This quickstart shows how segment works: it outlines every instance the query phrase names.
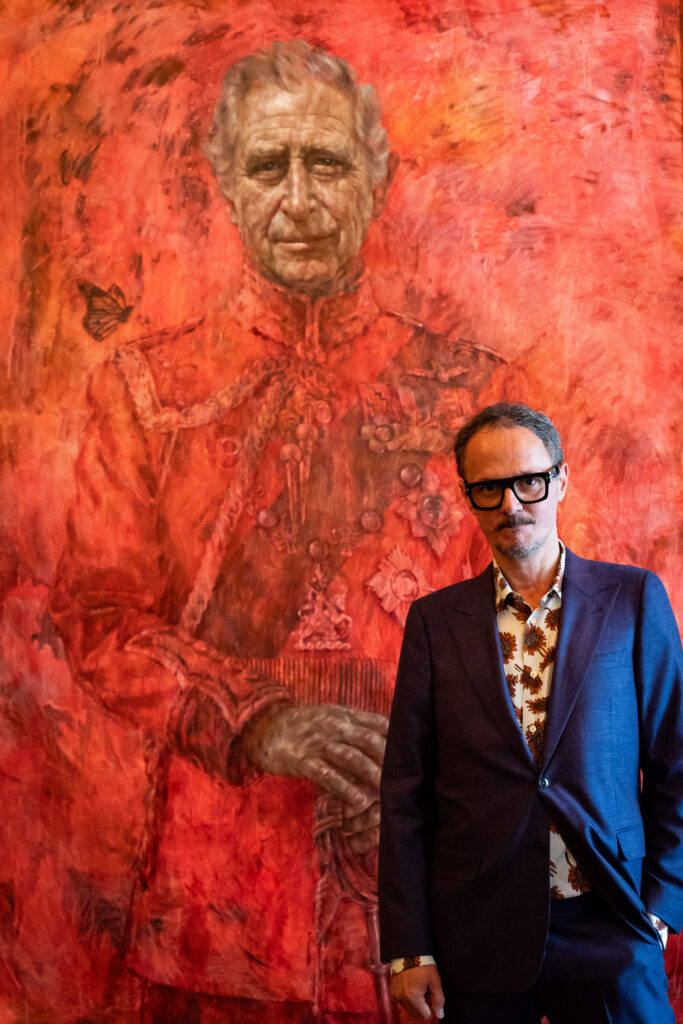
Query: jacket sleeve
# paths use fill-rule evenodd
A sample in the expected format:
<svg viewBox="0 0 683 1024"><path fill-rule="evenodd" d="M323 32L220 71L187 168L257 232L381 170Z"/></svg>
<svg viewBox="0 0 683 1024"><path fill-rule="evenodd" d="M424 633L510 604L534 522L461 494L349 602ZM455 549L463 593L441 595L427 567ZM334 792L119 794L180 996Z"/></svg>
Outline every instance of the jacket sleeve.
<svg viewBox="0 0 683 1024"><path fill-rule="evenodd" d="M90 417L76 465L76 493L67 521L67 543L60 561L50 603L50 612L62 636L76 678L112 712L142 727L159 742L167 740L211 772L241 776L244 766L230 763L233 743L247 720L286 693L280 686L249 674L239 662L211 650L176 625L180 611L169 598L167 585L174 561L158 500L166 437L145 430L121 373L109 362L97 372L89 387Z"/></svg>
<svg viewBox="0 0 683 1024"><path fill-rule="evenodd" d="M642 811L646 841L646 854L643 867L642 898L645 908L663 920L675 931L679 931L683 922L683 658L679 633L664 587L656 576L647 572L642 588L636 654L636 678L639 686L642 786Z"/></svg>
<svg viewBox="0 0 683 1024"><path fill-rule="evenodd" d="M430 904L430 871L433 840L435 771L436 767L436 732L433 707L429 642L419 604L412 604L407 618L392 707L381 784L381 818L378 887L382 960L433 952Z"/></svg>

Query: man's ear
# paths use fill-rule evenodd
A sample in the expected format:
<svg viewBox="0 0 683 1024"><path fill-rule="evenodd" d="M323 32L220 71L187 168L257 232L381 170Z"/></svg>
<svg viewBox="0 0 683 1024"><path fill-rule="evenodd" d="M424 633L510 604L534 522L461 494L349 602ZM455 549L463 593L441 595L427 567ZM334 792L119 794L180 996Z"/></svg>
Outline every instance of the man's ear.
<svg viewBox="0 0 683 1024"><path fill-rule="evenodd" d="M469 510L472 511L469 499L467 496L465 489L465 484L463 480L459 478L458 485L463 498Z"/></svg>
<svg viewBox="0 0 683 1024"><path fill-rule="evenodd" d="M560 468L559 477L559 487L558 502L563 501L566 494L568 484L569 470L568 464L565 461Z"/></svg>
<svg viewBox="0 0 683 1024"><path fill-rule="evenodd" d="M373 207L372 214L375 219L384 211L390 187L397 170L401 159L395 151L390 151L388 155L386 173L383 181L373 187Z"/></svg>

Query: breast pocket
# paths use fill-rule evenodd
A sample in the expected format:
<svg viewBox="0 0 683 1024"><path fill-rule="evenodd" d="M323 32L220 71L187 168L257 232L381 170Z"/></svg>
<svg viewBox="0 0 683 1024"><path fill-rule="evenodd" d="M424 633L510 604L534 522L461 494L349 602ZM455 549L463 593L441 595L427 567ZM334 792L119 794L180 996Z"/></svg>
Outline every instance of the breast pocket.
<svg viewBox="0 0 683 1024"><path fill-rule="evenodd" d="M629 651L625 648L614 648L616 649L600 650L596 651L593 657L591 664L593 667L598 666L604 669L615 668L620 668L626 661Z"/></svg>

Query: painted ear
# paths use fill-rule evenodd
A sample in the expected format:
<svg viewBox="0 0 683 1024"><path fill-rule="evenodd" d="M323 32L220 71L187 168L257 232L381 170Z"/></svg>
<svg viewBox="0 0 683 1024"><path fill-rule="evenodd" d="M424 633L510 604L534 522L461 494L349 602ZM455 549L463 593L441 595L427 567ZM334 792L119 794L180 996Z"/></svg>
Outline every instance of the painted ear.
<svg viewBox="0 0 683 1024"><path fill-rule="evenodd" d="M400 162L400 156L394 151L390 151L388 155L386 175L382 182L373 187L373 217L378 217L383 211L386 205L389 190L394 177Z"/></svg>
<svg viewBox="0 0 683 1024"><path fill-rule="evenodd" d="M239 227L238 219L236 211L234 205L230 199L229 200L226 195L226 202L228 210L228 215L231 222L235 227Z"/></svg>
<svg viewBox="0 0 683 1024"><path fill-rule="evenodd" d="M217 181L220 192L225 201L227 206L229 219L233 225L238 226L238 221L233 198L233 192L232 181L226 176L221 176Z"/></svg>

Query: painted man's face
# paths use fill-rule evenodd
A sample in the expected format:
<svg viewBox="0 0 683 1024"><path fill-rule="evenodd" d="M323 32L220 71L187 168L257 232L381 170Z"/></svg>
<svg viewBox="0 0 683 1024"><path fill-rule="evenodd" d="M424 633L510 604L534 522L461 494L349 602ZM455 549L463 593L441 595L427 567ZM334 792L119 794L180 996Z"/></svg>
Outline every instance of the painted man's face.
<svg viewBox="0 0 683 1024"><path fill-rule="evenodd" d="M355 133L352 101L338 90L319 81L307 80L291 93L270 82L251 91L239 106L241 127L235 152L233 176L224 188L232 207L232 215L253 264L262 275L278 284L311 295L325 295L344 288L373 215L379 211L379 199L374 196L365 152Z"/></svg>

